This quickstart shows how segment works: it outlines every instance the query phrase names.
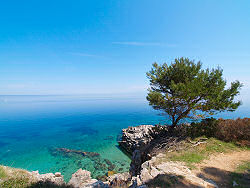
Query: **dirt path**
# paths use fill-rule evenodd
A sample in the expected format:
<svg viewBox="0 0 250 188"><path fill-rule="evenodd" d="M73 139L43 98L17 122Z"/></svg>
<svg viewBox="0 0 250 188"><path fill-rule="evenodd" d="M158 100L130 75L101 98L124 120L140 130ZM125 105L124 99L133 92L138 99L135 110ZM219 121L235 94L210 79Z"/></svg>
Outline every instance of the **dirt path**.
<svg viewBox="0 0 250 188"><path fill-rule="evenodd" d="M228 187L230 182L230 173L235 171L235 170L239 164L240 165L243 161L250 161L250 151L238 151L240 152L226 153L225 154L221 153L216 155L212 155L209 159L210 160L206 160L201 163L196 165L197 169L193 170L193 171L197 176L202 178L203 179L208 179L213 181L220 187Z"/></svg>

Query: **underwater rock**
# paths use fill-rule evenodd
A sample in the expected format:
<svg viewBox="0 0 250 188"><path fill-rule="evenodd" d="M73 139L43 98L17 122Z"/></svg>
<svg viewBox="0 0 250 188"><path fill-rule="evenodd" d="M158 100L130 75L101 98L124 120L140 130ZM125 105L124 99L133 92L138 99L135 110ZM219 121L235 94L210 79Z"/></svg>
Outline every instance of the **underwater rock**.
<svg viewBox="0 0 250 188"><path fill-rule="evenodd" d="M72 154L70 153L75 154L76 154L86 157L84 156L89 157L96 157L100 156L100 154L95 152L87 152L79 150L75 150L66 148L56 148L56 151L61 152L65 154Z"/></svg>
<svg viewBox="0 0 250 188"><path fill-rule="evenodd" d="M116 165L111 162L110 160L106 159L104 159L104 162L108 165L108 169L109 171L113 171L114 168L115 170Z"/></svg>
<svg viewBox="0 0 250 188"><path fill-rule="evenodd" d="M97 169L102 170L106 170L107 169L107 165L100 160L100 158L95 159L97 160L93 160L94 162L94 168Z"/></svg>
<svg viewBox="0 0 250 188"><path fill-rule="evenodd" d="M76 126L69 128L68 131L71 132L76 132L81 134L82 135L90 135L88 136L96 135L98 132L98 130L94 129L90 126L85 126L75 127Z"/></svg>
<svg viewBox="0 0 250 188"><path fill-rule="evenodd" d="M111 161L107 159L104 159L105 163L108 165L112 165Z"/></svg>
<svg viewBox="0 0 250 188"><path fill-rule="evenodd" d="M111 171L115 169L116 165L113 164L108 166L108 170Z"/></svg>

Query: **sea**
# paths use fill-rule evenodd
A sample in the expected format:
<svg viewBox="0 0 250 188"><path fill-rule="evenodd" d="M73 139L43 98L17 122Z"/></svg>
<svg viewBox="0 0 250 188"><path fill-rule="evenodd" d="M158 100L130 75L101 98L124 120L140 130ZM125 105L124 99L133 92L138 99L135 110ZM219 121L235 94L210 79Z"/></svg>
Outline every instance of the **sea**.
<svg viewBox="0 0 250 188"><path fill-rule="evenodd" d="M130 160L129 156L120 149L117 141L121 138L122 129L132 126L155 124L165 124L170 123L168 119L160 113L152 109L148 104L144 97L123 97L68 95L2 95L0 98L0 165L5 165L17 168L22 168L31 171L39 170L39 173L60 172L64 175L64 179L68 181L73 173L81 168L90 171L93 178L100 178L110 172L115 173L129 171ZM249 116L249 108L243 105L237 111L218 114L217 117L230 118L245 117Z"/></svg>

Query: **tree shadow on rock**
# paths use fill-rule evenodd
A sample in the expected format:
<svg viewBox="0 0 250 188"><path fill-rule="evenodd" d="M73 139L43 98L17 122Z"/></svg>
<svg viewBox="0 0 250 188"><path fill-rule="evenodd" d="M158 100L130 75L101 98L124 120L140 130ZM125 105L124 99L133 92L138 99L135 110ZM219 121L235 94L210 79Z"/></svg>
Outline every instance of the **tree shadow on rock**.
<svg viewBox="0 0 250 188"><path fill-rule="evenodd" d="M176 188L190 188L188 187L196 188L200 188L200 186L195 185L191 183L186 180L185 179L185 178L181 176L177 176L173 174L159 174L153 179L148 182L147 183L146 185L150 188L160 188L158 187L165 188L171 187Z"/></svg>
<svg viewBox="0 0 250 188"><path fill-rule="evenodd" d="M241 173L233 172L228 171L219 169L214 167L207 167L203 169L201 173L197 174L197 176L205 180L206 181L211 182L211 180L216 183L219 187L225 188L232 187L243 187L241 188L247 187L245 188L249 187L250 183L250 173L248 172ZM234 186L232 185L235 184Z"/></svg>
<svg viewBox="0 0 250 188"><path fill-rule="evenodd" d="M75 188L73 187L74 186L68 185L65 183L61 185L59 185L53 182L49 181L38 181L40 182L33 183L29 186L26 188Z"/></svg>

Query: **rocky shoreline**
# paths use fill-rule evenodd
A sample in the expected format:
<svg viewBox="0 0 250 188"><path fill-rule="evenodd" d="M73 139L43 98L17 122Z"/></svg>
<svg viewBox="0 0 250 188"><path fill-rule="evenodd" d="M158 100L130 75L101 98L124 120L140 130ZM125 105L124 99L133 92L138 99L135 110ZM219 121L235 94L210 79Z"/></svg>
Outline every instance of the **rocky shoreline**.
<svg viewBox="0 0 250 188"><path fill-rule="evenodd" d="M81 169L74 173L68 183L65 183L63 176L60 172L43 174L39 174L39 171L28 172L34 181L39 183L48 182L59 186L64 185L68 186L71 188L101 188L124 187L137 188L148 187L147 185L155 179L165 177L169 178L177 176L183 176L189 182L201 187L217 187L212 183L204 180L193 174L186 166L181 163L173 162L169 161L164 163L162 159L165 156L160 151L170 151L182 149L181 144L184 139L182 136L172 136L166 128L166 126L141 125L136 127L131 127L122 130L122 136L119 142L120 147L132 156L129 172L121 173L110 175L103 181L91 178L91 172ZM58 148L59 152L74 153L81 155L96 155L96 153L88 153L75 150L71 150L64 148Z"/></svg>
<svg viewBox="0 0 250 188"><path fill-rule="evenodd" d="M144 150L154 138L154 134L153 125L142 125L135 127L130 127L126 129L123 129L122 137L120 141L119 140L119 145L125 152L129 153L132 157L132 161L130 167L130 171L123 173L119 173L108 176L105 181L98 180L91 177L91 172L86 170L80 169L72 175L71 179L67 184L68 185L75 188L85 188L89 187L94 188L123 187L144 187L141 181L134 175L137 175L141 169L141 165L144 160L142 160L143 155L142 154ZM53 173L41 174L40 175L38 171L34 171L29 173L36 182L50 182L57 185L61 185L66 184L64 180L60 172ZM75 150L72 150L64 148L59 148L55 150L66 153L75 153L81 155L92 155L97 154L88 153Z"/></svg>

